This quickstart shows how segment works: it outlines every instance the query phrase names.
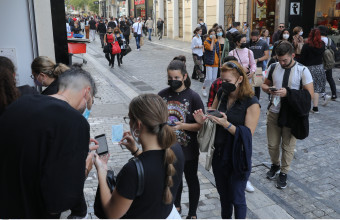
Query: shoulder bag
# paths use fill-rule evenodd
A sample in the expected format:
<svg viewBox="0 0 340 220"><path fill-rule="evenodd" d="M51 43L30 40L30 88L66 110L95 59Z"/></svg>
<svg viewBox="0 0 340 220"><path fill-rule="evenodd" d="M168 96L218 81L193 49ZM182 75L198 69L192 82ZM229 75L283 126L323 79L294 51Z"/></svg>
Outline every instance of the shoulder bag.
<svg viewBox="0 0 340 220"><path fill-rule="evenodd" d="M134 157L129 160L133 160L135 164L137 169L138 179L138 183L136 197L140 196L143 193L144 189L144 171L142 162L140 161L138 157ZM95 198L94 207L94 214L100 219L107 219L107 217L104 211L101 200L99 184L98 185ZM107 183L111 193L112 193L116 185L116 177L113 170L108 170L106 178Z"/></svg>
<svg viewBox="0 0 340 220"><path fill-rule="evenodd" d="M139 24L138 22L137 31L134 31L134 37L136 38L138 35Z"/></svg>
<svg viewBox="0 0 340 220"><path fill-rule="evenodd" d="M263 71L262 72L262 67L256 67L256 70L252 77L252 81L251 85L254 87L261 87L262 83L263 85L264 80ZM248 48L248 56L249 58L250 59L250 53ZM249 62L251 61L249 60Z"/></svg>

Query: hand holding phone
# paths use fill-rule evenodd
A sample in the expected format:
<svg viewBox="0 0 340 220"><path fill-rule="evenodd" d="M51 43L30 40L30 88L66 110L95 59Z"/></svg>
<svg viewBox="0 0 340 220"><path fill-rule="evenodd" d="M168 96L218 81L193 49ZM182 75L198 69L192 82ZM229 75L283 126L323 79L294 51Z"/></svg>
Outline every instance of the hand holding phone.
<svg viewBox="0 0 340 220"><path fill-rule="evenodd" d="M96 151L98 155L103 155L108 153L108 147L106 138L105 134L102 134L95 137L95 139L96 141L97 139L99 147Z"/></svg>
<svg viewBox="0 0 340 220"><path fill-rule="evenodd" d="M219 118L223 118L223 115L217 110L208 110L207 113L209 115L211 115Z"/></svg>
<svg viewBox="0 0 340 220"><path fill-rule="evenodd" d="M278 89L274 87L269 87L269 90L273 92L277 91Z"/></svg>

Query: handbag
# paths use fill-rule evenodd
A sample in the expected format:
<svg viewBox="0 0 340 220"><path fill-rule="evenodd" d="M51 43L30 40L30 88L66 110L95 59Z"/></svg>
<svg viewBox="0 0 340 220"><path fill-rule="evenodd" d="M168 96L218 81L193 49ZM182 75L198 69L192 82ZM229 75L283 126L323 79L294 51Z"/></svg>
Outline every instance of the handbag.
<svg viewBox="0 0 340 220"><path fill-rule="evenodd" d="M125 56L132 51L131 47L128 45L126 45L126 49L122 50L121 55L124 56Z"/></svg>
<svg viewBox="0 0 340 220"><path fill-rule="evenodd" d="M117 54L121 53L121 49L119 45L118 41L115 41L115 42L112 47L112 54Z"/></svg>
<svg viewBox="0 0 340 220"><path fill-rule="evenodd" d="M144 44L144 37L140 37L140 46L143 46Z"/></svg>
<svg viewBox="0 0 340 220"><path fill-rule="evenodd" d="M252 86L255 87L261 87L261 86L263 83L264 79L262 71L262 68L261 67L257 67L255 72L252 77Z"/></svg>
<svg viewBox="0 0 340 220"><path fill-rule="evenodd" d="M138 183L136 196L138 197L139 196L143 193L144 189L144 170L142 162L140 161L138 157L133 157L128 161L133 160L135 164L137 169L138 179ZM98 183L94 204L94 214L100 219L107 219L107 217L104 211L101 200L99 184ZM110 170L108 170L106 178L107 183L111 193L112 193L116 185L116 176L114 175L114 171Z"/></svg>

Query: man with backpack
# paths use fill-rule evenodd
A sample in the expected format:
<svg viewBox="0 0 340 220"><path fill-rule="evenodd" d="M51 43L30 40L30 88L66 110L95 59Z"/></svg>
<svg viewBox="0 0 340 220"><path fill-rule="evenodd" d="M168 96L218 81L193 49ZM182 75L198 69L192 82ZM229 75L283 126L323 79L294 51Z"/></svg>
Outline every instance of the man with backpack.
<svg viewBox="0 0 340 220"><path fill-rule="evenodd" d="M322 97L324 101L323 105L327 105L329 98L333 101L335 101L337 97L336 92L336 85L332 76L332 69L334 68L335 64L335 53L337 52L337 48L335 44L331 39L327 37L329 31L327 27L325 26L317 26L320 31L322 40L325 44L326 49L324 55L324 66L326 74L326 78L330 86L332 95L330 98L325 92Z"/></svg>
<svg viewBox="0 0 340 220"><path fill-rule="evenodd" d="M202 43L203 41L204 43L203 36L207 34L207 26L203 21L203 19L199 19L199 21L198 28L199 26L202 30L202 36L201 34L202 39Z"/></svg>

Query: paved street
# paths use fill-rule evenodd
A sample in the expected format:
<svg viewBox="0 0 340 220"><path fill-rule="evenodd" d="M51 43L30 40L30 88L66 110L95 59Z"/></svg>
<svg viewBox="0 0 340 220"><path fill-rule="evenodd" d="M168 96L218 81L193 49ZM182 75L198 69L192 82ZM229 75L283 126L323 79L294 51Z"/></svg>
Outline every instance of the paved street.
<svg viewBox="0 0 340 220"><path fill-rule="evenodd" d="M247 218L340 218L340 162L339 158L340 146L340 100L330 102L327 107L319 106L320 114L310 114L310 135L306 140L298 141L295 155L288 178L288 188L279 191L275 186L275 182L264 178L269 168L262 163L269 163L270 159L267 149L266 126L266 109L268 102L267 96L262 91L261 104L262 108L259 123L253 138L253 171L249 179L256 188L255 193L247 193L248 210ZM131 39L132 52L124 57L122 66L118 68L117 61L114 69L110 69L100 46L98 35L96 41L88 45L85 57L88 63L83 67L92 74L96 81L98 88L98 93L89 120L91 127L91 137L105 133L108 139L110 155L109 166L117 173L131 156L130 152L111 142L111 126L115 124L124 124L123 116L127 115L129 101L137 95L143 93L157 93L167 86L166 68L172 58L178 55L185 55L187 59L187 70L191 76L193 65L190 47L190 43L166 39L160 41L156 38L151 42L146 41L140 52L136 51L135 41ZM201 195L197 214L199 218L220 218L220 207L219 198L212 173L204 170L205 154L200 155L199 177L201 185ZM94 168L86 182L84 189L88 207L89 217L96 218L93 212L93 206L97 185L96 169ZM184 186L184 192L182 202L183 215L184 219L188 211L188 188ZM201 94L202 82L192 81L192 89ZM340 97L340 84L337 80L340 76L340 70L334 70L334 75L338 88L338 97ZM206 105L206 98L202 97L203 101ZM130 129L125 124L125 130Z"/></svg>

